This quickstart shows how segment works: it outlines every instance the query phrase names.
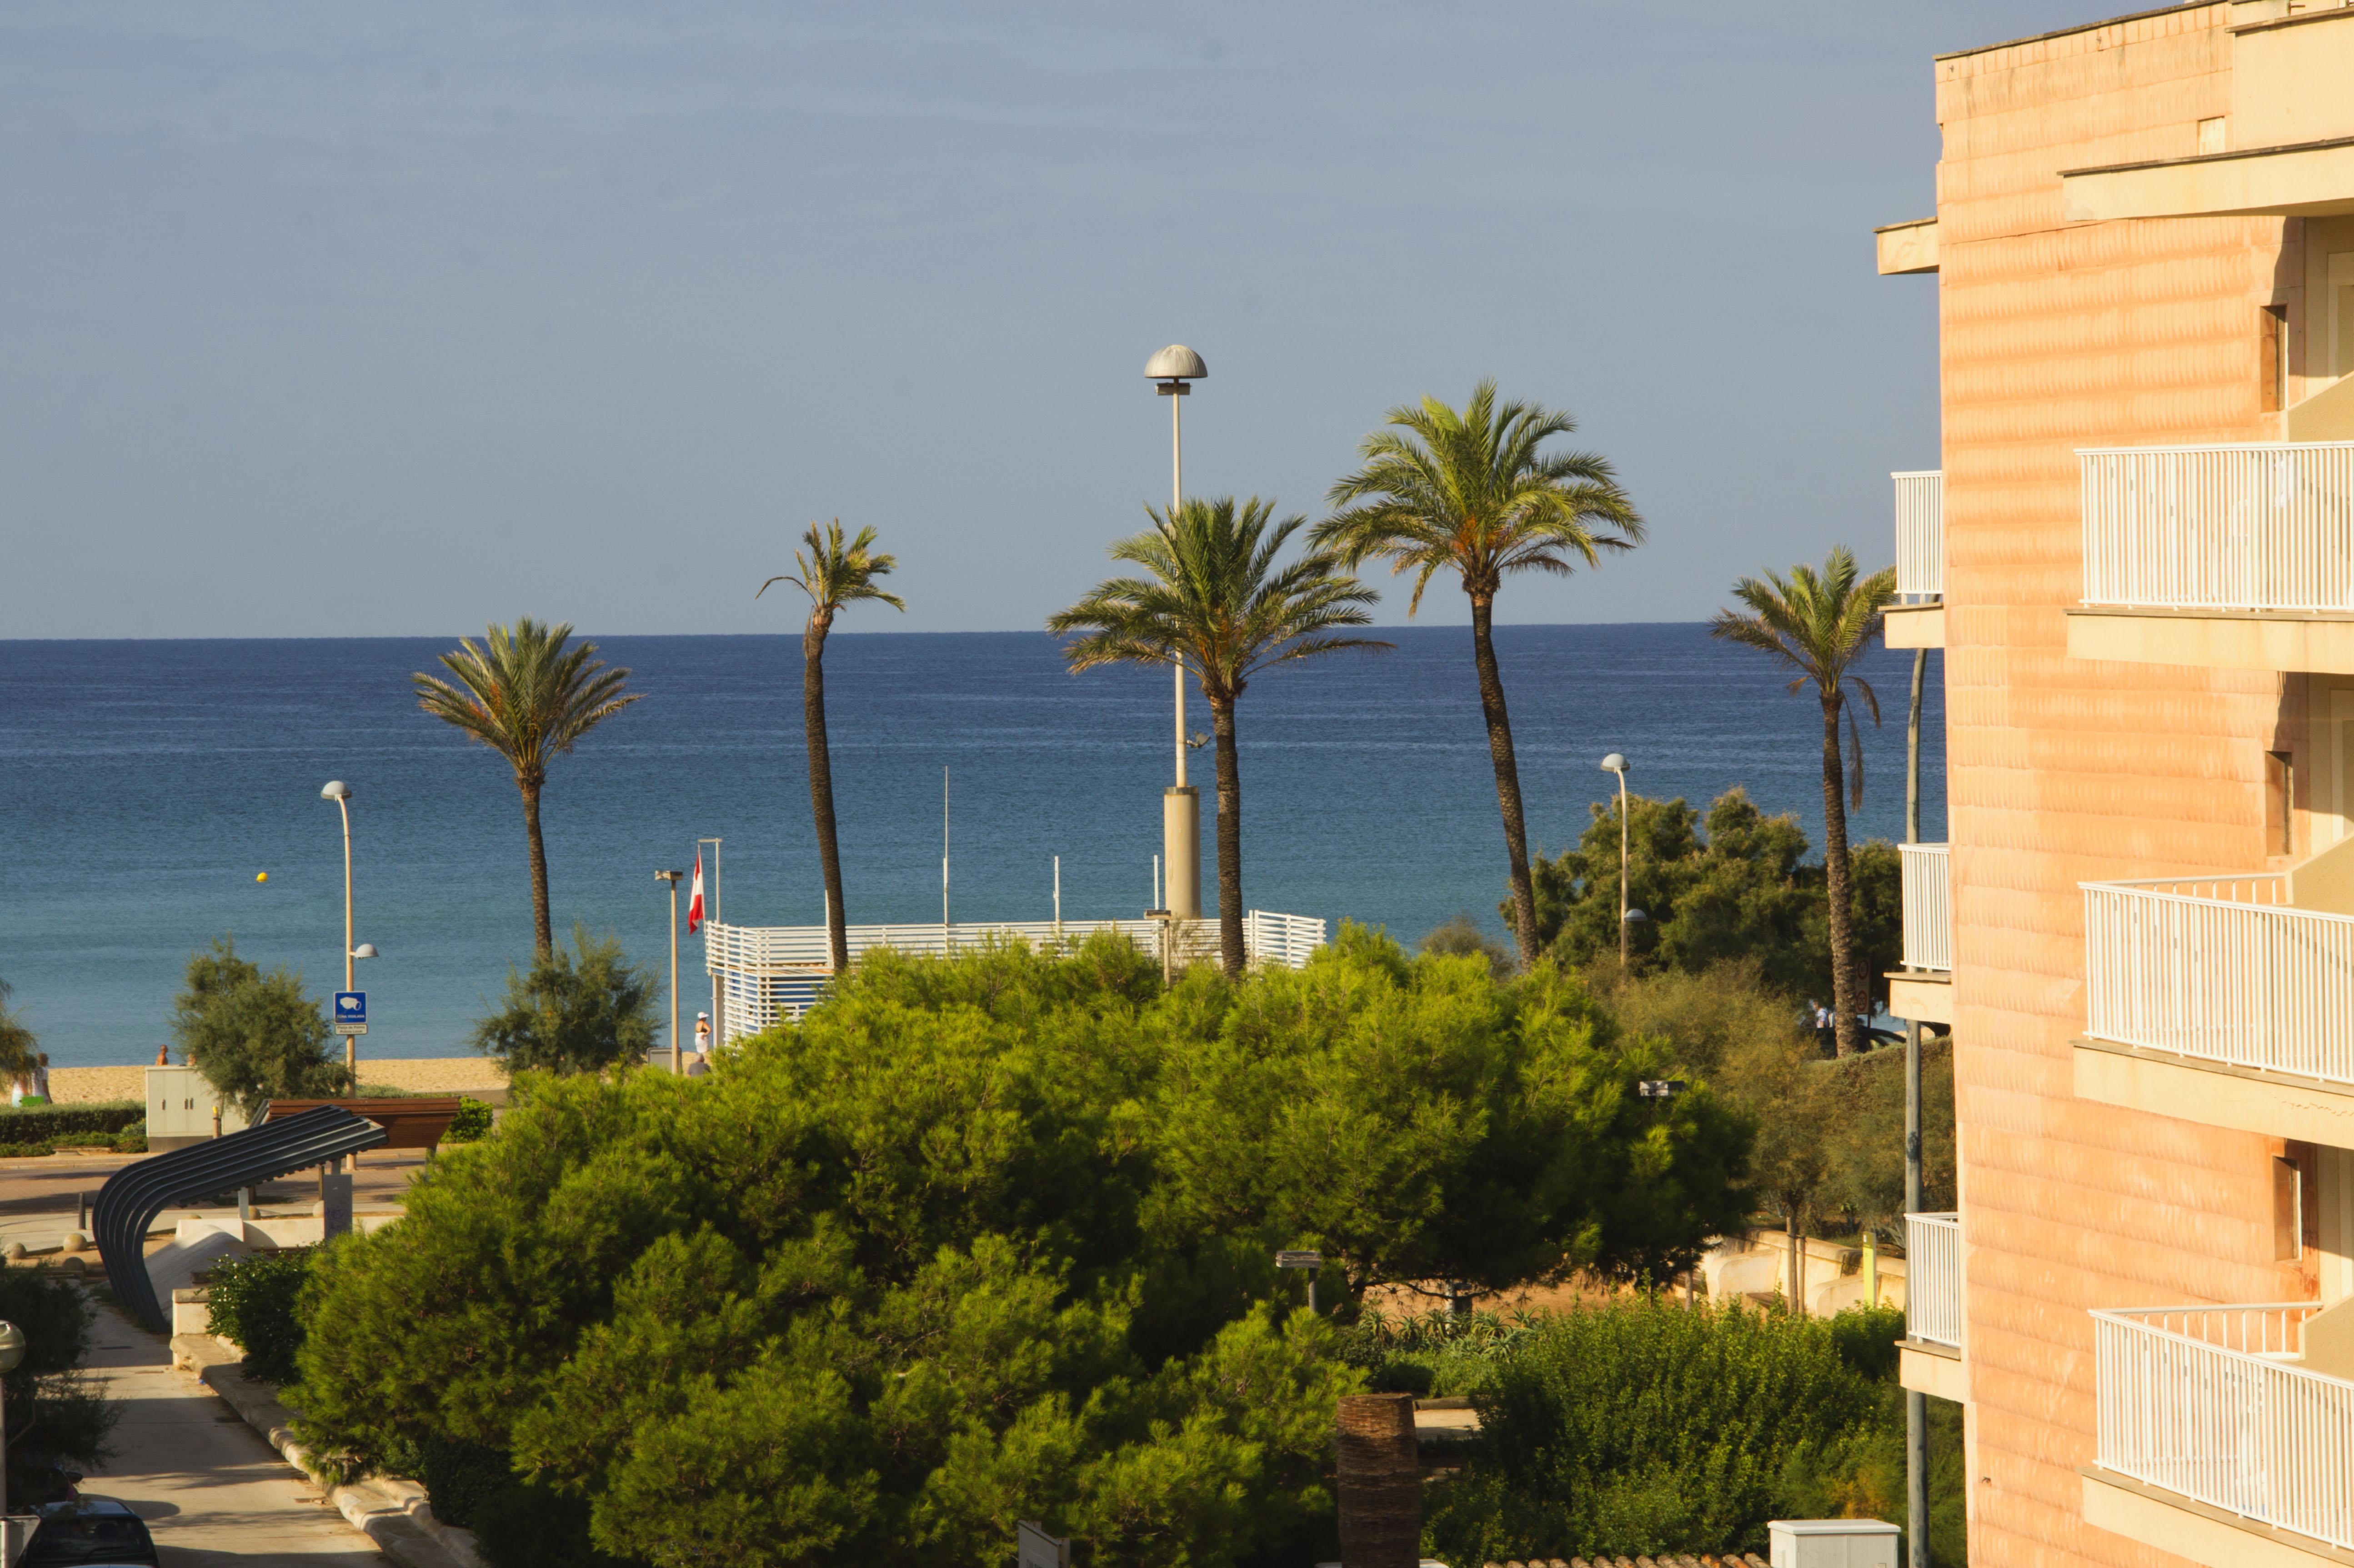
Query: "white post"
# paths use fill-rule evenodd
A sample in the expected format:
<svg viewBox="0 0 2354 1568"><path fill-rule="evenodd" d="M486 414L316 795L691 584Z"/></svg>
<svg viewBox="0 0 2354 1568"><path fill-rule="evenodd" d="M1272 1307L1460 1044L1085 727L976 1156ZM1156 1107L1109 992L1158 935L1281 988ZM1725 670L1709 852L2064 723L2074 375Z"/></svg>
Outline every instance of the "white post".
<svg viewBox="0 0 2354 1568"><path fill-rule="evenodd" d="M1153 858L1152 897L1152 908L1158 910L1163 907L1161 901L1161 857L1156 854Z"/></svg>
<svg viewBox="0 0 2354 1568"><path fill-rule="evenodd" d="M950 941L949 867L949 776L948 768L943 768L943 810L942 916L944 957L949 952Z"/></svg>
<svg viewBox="0 0 2354 1568"><path fill-rule="evenodd" d="M673 1076L683 1075L683 1048L680 1034L680 1002L678 986L678 949L677 877L674 873L668 877L670 898L670 981L672 1022L672 1070Z"/></svg>
<svg viewBox="0 0 2354 1568"><path fill-rule="evenodd" d="M1053 859L1053 904L1055 938L1059 944L1063 935L1060 899L1059 854Z"/></svg>
<svg viewBox="0 0 2354 1568"><path fill-rule="evenodd" d="M344 941L345 991L355 991L355 930L352 847L347 797L337 797L343 827L345 905L345 923ZM356 1035L346 1034L347 1070L351 1080L352 1091L356 1095L358 1085L356 1067Z"/></svg>

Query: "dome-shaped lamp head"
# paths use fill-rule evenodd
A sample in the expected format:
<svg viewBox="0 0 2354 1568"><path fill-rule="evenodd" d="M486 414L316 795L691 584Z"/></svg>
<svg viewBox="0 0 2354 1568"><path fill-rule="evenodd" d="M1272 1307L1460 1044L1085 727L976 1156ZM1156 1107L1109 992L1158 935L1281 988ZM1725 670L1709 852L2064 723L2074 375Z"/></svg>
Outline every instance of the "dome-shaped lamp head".
<svg viewBox="0 0 2354 1568"><path fill-rule="evenodd" d="M27 1342L23 1331L11 1322L0 1321L0 1373L13 1372L21 1364L27 1352Z"/></svg>
<svg viewBox="0 0 2354 1568"><path fill-rule="evenodd" d="M1601 770L1610 772L1622 774L1628 769L1629 765L1623 755L1614 752L1603 758L1599 766Z"/></svg>
<svg viewBox="0 0 2354 1568"><path fill-rule="evenodd" d="M1148 378L1156 382L1158 391L1162 395L1186 396L1191 389L1185 384L1191 380L1206 378L1206 365L1197 353L1182 344L1172 344L1156 353L1148 362L1145 373Z"/></svg>
<svg viewBox="0 0 2354 1568"><path fill-rule="evenodd" d="M379 957L377 949L372 943L362 942L352 949L351 957L356 959L371 959Z"/></svg>
<svg viewBox="0 0 2354 1568"><path fill-rule="evenodd" d="M341 780L331 780L322 787L321 797L325 800L341 801L350 799L354 792L346 783Z"/></svg>

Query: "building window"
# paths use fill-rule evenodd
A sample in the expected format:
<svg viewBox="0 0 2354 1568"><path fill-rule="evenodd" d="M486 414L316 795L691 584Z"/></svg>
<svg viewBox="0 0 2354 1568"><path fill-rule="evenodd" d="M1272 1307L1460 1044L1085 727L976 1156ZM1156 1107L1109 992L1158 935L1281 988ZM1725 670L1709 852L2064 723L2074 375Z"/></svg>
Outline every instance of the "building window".
<svg viewBox="0 0 2354 1568"><path fill-rule="evenodd" d="M2261 411L2267 413L2280 412L2286 405L2287 341L2286 305L2276 304L2264 307L2259 313L2259 364Z"/></svg>
<svg viewBox="0 0 2354 1568"><path fill-rule="evenodd" d="M2294 775L2293 754L2286 751L2268 751L2265 755L2265 837L2268 854L2287 855L2293 853L2293 830Z"/></svg>
<svg viewBox="0 0 2354 1568"><path fill-rule="evenodd" d="M2290 1156L2275 1156L2272 1160L2273 1187L2274 1260L2291 1263L2304 1257L2305 1231L2305 1181L2300 1161L2294 1157L2301 1150L2310 1155L2310 1147L2290 1144Z"/></svg>

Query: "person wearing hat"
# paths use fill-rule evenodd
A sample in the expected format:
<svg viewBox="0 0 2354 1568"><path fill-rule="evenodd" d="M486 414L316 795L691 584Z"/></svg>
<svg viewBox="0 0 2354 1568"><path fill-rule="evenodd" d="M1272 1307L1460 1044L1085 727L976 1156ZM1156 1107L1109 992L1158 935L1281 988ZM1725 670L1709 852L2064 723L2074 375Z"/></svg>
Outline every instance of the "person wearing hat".
<svg viewBox="0 0 2354 1568"><path fill-rule="evenodd" d="M689 1056L684 1065L685 1075L690 1077L704 1076L708 1072L713 1036L708 1012L698 1012L695 1038L695 1051Z"/></svg>

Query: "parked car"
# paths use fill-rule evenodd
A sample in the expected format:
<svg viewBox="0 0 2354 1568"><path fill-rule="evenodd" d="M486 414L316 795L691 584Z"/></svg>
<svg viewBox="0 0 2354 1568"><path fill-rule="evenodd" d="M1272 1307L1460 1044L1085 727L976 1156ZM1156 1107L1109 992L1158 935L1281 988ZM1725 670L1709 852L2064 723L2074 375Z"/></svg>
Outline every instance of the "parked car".
<svg viewBox="0 0 2354 1568"><path fill-rule="evenodd" d="M145 1525L129 1507L115 1499L88 1496L43 1505L37 1510L43 1520L17 1563L16 1568L160 1568L159 1555Z"/></svg>

